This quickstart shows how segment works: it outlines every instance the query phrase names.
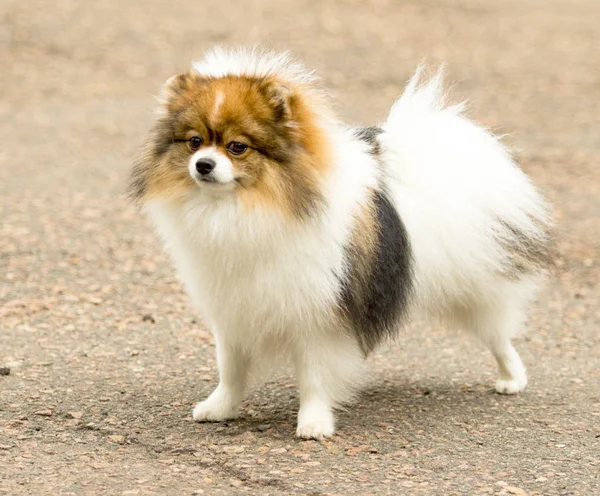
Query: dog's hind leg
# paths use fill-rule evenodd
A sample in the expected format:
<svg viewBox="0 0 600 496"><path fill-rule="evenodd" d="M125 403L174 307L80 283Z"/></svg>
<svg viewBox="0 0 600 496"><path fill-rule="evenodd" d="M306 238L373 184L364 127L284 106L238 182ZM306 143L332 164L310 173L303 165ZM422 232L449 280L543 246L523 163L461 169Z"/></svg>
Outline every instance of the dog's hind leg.
<svg viewBox="0 0 600 496"><path fill-rule="evenodd" d="M480 307L473 311L467 320L467 327L479 337L488 347L496 359L498 368L498 376L495 387L497 392L503 394L515 394L523 391L527 384L527 378L526 369L519 355L511 342L511 338L516 334L524 319L524 314L521 302L508 301L502 303Z"/></svg>
<svg viewBox="0 0 600 496"><path fill-rule="evenodd" d="M489 347L496 359L498 367L498 376L495 387L496 391L501 394L515 394L523 391L527 384L527 376L525 367L519 355L508 337L498 337L495 339L490 337L487 342Z"/></svg>

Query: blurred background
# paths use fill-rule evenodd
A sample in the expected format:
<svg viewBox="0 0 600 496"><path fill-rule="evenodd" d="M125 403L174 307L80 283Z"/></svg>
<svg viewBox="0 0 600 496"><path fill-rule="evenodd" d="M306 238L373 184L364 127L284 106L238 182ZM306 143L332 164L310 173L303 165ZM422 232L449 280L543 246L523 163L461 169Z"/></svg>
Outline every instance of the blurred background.
<svg viewBox="0 0 600 496"><path fill-rule="evenodd" d="M189 493L199 488L211 494L229 494L232 486L260 494L398 494L402 491L453 494L598 494L600 401L599 355L600 196L600 3L596 0L352 0L148 1L0 0L0 364L8 373L0 378L0 493L136 494ZM156 93L167 77L185 70L213 44L244 45L257 43L289 50L321 76L334 97L339 114L350 123L371 124L381 121L420 61L435 66L445 62L454 100L469 99L471 116L500 134L515 151L519 162L554 204L559 223L557 272L533 310L526 335L516 343L530 369L531 387L519 399L493 396L494 363L481 347L417 323L393 350L383 350L373 358L374 385L350 411L340 415L340 435L327 444L299 443L291 435L297 401L290 376L283 375L250 397L241 421L224 426L190 424L189 407L216 385L212 339L195 316L146 220L122 198L130 163L151 125Z"/></svg>

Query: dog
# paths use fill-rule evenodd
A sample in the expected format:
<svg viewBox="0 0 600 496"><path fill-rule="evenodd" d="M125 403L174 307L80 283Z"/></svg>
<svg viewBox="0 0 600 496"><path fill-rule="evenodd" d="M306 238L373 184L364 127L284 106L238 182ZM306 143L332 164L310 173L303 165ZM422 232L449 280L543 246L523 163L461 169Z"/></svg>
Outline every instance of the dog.
<svg viewBox="0 0 600 496"><path fill-rule="evenodd" d="M498 363L497 393L516 394L527 385L526 369L510 340L522 325L528 304L534 298L552 260L552 222L549 205L496 137L464 116L464 105L447 105L441 72L426 79L420 67L381 125L374 127L347 127L336 118L318 78L288 55L255 49L213 49L188 72L171 77L164 86L157 120L131 174L130 193L149 215L171 255L182 283L215 337L220 383L208 398L194 406L195 421L222 421L237 417L248 383L278 361L293 365L297 379L300 403L296 436L321 440L335 433L334 409L350 401L363 384L366 357L379 345L393 339L416 315L434 318L479 337L488 346Z"/></svg>

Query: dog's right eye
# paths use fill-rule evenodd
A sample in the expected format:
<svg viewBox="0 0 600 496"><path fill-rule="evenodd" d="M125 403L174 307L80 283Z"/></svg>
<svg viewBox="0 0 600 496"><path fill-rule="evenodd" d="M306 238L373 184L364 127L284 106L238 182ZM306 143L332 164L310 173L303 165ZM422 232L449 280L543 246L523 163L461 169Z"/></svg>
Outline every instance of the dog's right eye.
<svg viewBox="0 0 600 496"><path fill-rule="evenodd" d="M198 136L192 136L188 141L188 146L191 152L192 151L197 151L203 143L203 138Z"/></svg>

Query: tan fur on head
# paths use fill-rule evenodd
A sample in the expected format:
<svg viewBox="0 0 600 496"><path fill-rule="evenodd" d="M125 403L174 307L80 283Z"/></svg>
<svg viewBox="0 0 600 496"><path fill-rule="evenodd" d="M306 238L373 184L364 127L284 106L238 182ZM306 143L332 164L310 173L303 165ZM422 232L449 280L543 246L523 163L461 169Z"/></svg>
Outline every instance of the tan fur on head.
<svg viewBox="0 0 600 496"><path fill-rule="evenodd" d="M140 158L134 167L131 190L133 196L143 201L158 196L181 200L199 188L187 171L192 152L186 144L192 135L201 137L204 147L213 147L232 161L236 195L243 206L250 208L257 204L270 205L289 215L303 217L319 206L322 200L319 188L319 177L329 166L327 140L309 100L302 90L289 81L283 81L274 76L255 77L242 75L218 77L206 77L194 71L171 77L165 85L162 96L163 111ZM247 151L239 156L233 155L227 147L234 141L248 145Z"/></svg>

